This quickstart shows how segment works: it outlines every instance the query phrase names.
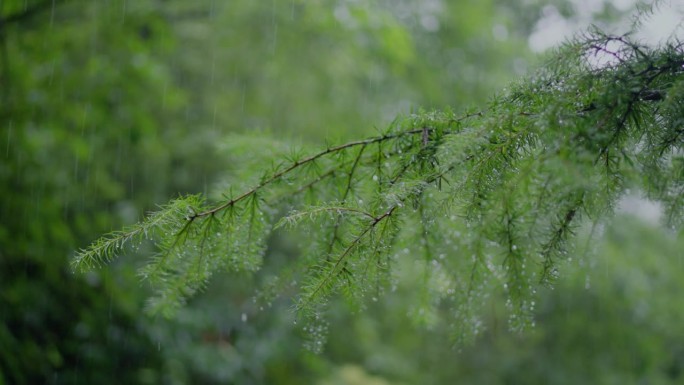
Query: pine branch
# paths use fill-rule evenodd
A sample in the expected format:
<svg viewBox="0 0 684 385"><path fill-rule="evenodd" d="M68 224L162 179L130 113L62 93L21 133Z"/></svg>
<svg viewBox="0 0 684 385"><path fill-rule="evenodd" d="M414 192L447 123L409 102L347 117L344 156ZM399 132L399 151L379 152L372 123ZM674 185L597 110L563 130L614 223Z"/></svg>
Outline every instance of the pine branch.
<svg viewBox="0 0 684 385"><path fill-rule="evenodd" d="M174 240L187 231L192 222L189 220L203 201L200 196L189 196L173 201L158 211L152 214L144 221L120 231L113 232L97 240L87 248L80 250L72 262L72 267L81 271L93 268L111 260L128 245L135 246L154 235L158 230L179 227L179 222L184 221L179 230L175 233Z"/></svg>
<svg viewBox="0 0 684 385"><path fill-rule="evenodd" d="M358 235L351 242L337 258L332 266L324 276L320 279L311 292L305 295L297 306L297 309L301 311L311 306L312 302L317 299L324 289L324 288L329 286L332 280L341 270L340 268L350 254L371 231L381 222L392 215L398 206L393 206L383 214L377 217L374 217L371 223Z"/></svg>
<svg viewBox="0 0 684 385"><path fill-rule="evenodd" d="M330 206L314 207L307 209L293 212L283 218L275 224L274 228L279 228L286 225L290 226L294 226L304 219L311 219L320 213L329 212L334 213L336 218L341 218L346 213L350 213L367 217L373 220L377 217L366 211L356 208L339 205L334 205ZM340 202L340 204L344 204L344 202Z"/></svg>
<svg viewBox="0 0 684 385"><path fill-rule="evenodd" d="M407 135L412 135L422 133L422 129L418 130L412 130L391 134L381 136L368 139L351 142L338 146L330 147L323 151L300 160L296 160L282 170L275 173L271 176L261 182L256 186L235 198L230 200L211 209L197 213L190 217L190 221L196 218L214 214L234 205L242 200L251 196L257 192L295 170L301 167L317 160L325 156L343 151L353 147L361 146L365 146L369 144L386 141L392 139L398 138Z"/></svg>
<svg viewBox="0 0 684 385"><path fill-rule="evenodd" d="M307 275L295 307L303 313L316 309L335 293L362 298L372 284L368 274L384 275L399 257L398 249L411 249L422 242L426 275L422 308L436 309L442 295L426 286L433 281L457 282L466 297L451 301L468 315L478 292L487 290L507 296L516 328L524 326L532 308L533 284L546 283L572 246L573 232L587 216L596 222L608 216L631 183L670 207L670 224L680 224L684 209L681 154L684 149L684 53L680 44L653 49L633 43L628 37L594 34L570 44L537 77L513 86L509 92L494 99L486 110L461 114L420 112L394 122L383 135L332 146L308 156L297 152L271 160L272 166L255 185L210 206L199 197L176 200L139 224L104 237L78 253L72 265L82 269L108 261L128 246L152 237L160 251L141 272L160 289L151 306L164 312L175 309L190 295L204 288L209 277L220 268L251 273L259 268L269 230L286 225L306 230L307 242L297 267ZM604 66L592 64L587 59L598 53L612 59ZM440 272L428 271L434 256L439 255ZM463 238L449 235L462 231L469 234ZM275 212L291 212L278 220ZM294 196L310 191L306 199Z"/></svg>
<svg viewBox="0 0 684 385"><path fill-rule="evenodd" d="M352 183L356 169L367 145L363 145L358 152L351 167L351 170L349 171L346 186L341 201L342 204L345 204L352 188ZM333 233L327 250L326 255L330 255L335 244L338 240L338 233L342 218L342 216L338 214L335 220L333 227Z"/></svg>

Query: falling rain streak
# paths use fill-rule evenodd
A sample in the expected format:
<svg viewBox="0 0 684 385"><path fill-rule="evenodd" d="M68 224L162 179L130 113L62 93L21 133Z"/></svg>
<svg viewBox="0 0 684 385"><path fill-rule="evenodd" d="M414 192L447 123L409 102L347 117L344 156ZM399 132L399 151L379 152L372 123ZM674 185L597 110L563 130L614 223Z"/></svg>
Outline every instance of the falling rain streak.
<svg viewBox="0 0 684 385"><path fill-rule="evenodd" d="M7 140L6 151L6 157L9 158L10 147L13 124L13 122L11 119L8 124Z"/></svg>
<svg viewBox="0 0 684 385"><path fill-rule="evenodd" d="M614 8L572 0L564 7L536 2L462 2L441 0L362 1L70 0L0 0L1 124L6 157L0 163L0 295L0 333L0 384L87 383L108 385L134 383L435 383L681 383L684 376L681 329L684 264L680 191L682 44L640 46L639 34L623 34L627 19L615 26L616 37L592 30L575 38L555 60L544 61L541 79L525 70L534 62L535 36L568 40L545 33L575 22L567 14L606 25L626 11L630 0L608 1ZM672 148L650 151L659 143L674 143ZM578 55L586 49L600 65Z"/></svg>

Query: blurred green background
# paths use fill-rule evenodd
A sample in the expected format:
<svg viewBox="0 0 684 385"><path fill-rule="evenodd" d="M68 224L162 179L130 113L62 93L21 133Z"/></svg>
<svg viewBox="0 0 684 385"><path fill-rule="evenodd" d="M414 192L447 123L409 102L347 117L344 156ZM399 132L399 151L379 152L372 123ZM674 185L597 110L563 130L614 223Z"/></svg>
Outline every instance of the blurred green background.
<svg viewBox="0 0 684 385"><path fill-rule="evenodd" d="M554 289L540 293L535 328L521 336L508 333L501 305L494 303L485 317L487 331L471 343L454 347L450 338L449 309L442 309L439 320L428 327L412 324L405 292L387 293L377 306L359 313L341 303L331 303L327 320L306 328L295 323L288 292L271 294L264 285L297 255L297 241L275 233L262 272L251 277L222 276L171 320L142 315L148 287L135 276L136 256L131 255L103 270L81 275L69 271L68 258L101 234L137 220L174 195L207 192L241 168L226 149L233 133L308 145L373 135L397 116L421 109L461 109L482 105L508 82L519 78L541 61L530 50L542 24L552 16L571 22L588 15L581 2L480 0L382 0L366 2L352 0L192 1L168 0L0 0L0 384L465 384L672 384L684 382L684 325L683 238L631 217L619 218L586 243ZM596 1L589 16L600 25L623 21L626 7Z"/></svg>

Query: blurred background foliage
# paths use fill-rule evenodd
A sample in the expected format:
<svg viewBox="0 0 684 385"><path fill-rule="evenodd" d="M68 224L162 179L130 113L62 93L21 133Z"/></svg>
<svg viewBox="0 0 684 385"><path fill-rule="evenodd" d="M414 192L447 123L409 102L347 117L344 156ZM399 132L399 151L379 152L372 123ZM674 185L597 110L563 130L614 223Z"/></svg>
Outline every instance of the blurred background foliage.
<svg viewBox="0 0 684 385"><path fill-rule="evenodd" d="M580 2L555 1L337 0L214 1L146 0L2 0L0 10L0 384L239 383L299 384L590 383L681 383L684 370L682 284L682 238L628 218L604 228L604 237L588 242L590 251L571 265L555 290L540 294L536 328L521 336L507 333L499 303L492 301L484 335L455 349L446 327L451 315L437 308L436 321L417 324L410 316L415 286L385 294L376 307L361 311L333 303L326 320L306 330L296 324L287 292L254 291L276 277L297 280L281 273L296 256L300 241L276 232L263 270L250 278L222 275L172 321L142 316L146 288L135 275L135 255L107 269L79 276L68 271L68 260L73 252L104 232L138 220L147 211L177 194L205 192L240 170L226 144L234 133L307 144L371 135L397 116L419 109L463 108L483 105L491 95L538 63L527 41L549 12L571 19L581 13ZM607 2L592 15L599 24L619 19L624 11Z"/></svg>

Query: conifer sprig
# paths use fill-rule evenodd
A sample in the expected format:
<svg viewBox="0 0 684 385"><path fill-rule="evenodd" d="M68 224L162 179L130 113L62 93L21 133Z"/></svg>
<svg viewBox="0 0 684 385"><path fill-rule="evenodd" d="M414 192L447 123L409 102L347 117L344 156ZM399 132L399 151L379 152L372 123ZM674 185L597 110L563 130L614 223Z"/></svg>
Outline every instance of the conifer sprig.
<svg viewBox="0 0 684 385"><path fill-rule="evenodd" d="M336 293L362 304L382 291L380 285L399 286L394 270L408 265L420 271L424 289L416 315L429 325L444 303L449 303L457 320L473 324L464 328L476 332L482 329L475 309L491 294L507 296L513 328L524 327L534 306L535 286L552 283L559 265L572 251L573 234L588 217L594 224L608 217L627 189L635 189L664 204L669 226L681 226L684 209L684 51L679 41L655 48L638 44L626 36L613 36L593 31L564 46L538 74L494 98L486 110L457 115L451 112L422 112L398 119L381 135L326 148L307 156L296 153L274 157L271 169L249 187L210 204L198 196L183 197L172 202L137 225L106 236L79 252L72 264L82 270L107 262L124 251L124 247L152 239L159 251L140 272L159 289L151 304L151 310L168 314L205 285L213 273L223 270L250 272L259 270L270 231L306 231L307 244L302 246L298 268L305 275L295 307L304 315L314 315Z"/></svg>

